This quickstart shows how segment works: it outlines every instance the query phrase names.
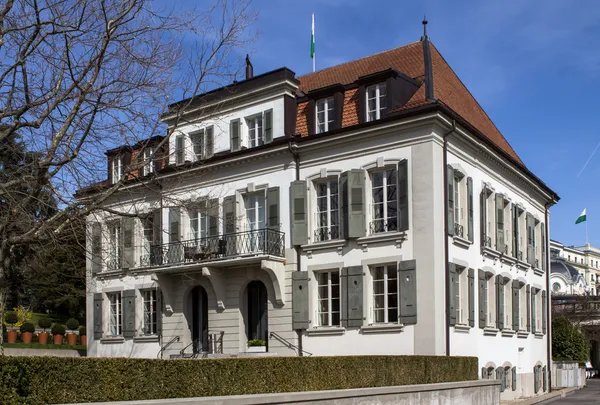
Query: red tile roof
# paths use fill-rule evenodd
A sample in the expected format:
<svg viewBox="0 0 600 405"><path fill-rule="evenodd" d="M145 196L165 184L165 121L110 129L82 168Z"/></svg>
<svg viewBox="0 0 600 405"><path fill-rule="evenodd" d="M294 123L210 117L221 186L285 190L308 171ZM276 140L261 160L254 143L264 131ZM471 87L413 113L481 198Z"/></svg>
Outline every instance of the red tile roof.
<svg viewBox="0 0 600 405"><path fill-rule="evenodd" d="M339 83L346 85L354 83L359 77L393 68L423 83L425 76L425 67L423 47L423 42L415 42L410 44L315 72L299 77L301 91L306 92ZM434 99L444 104L468 122L492 142L523 166L524 164L482 108L434 46L430 43L434 91ZM342 128L358 124L358 104L355 100L355 93L350 96L345 94ZM425 105L436 101L426 99L424 82L407 104L397 107L394 111L404 110ZM305 106L301 103L298 110L297 132L304 136L308 135ZM350 90L345 93L354 92L357 90Z"/></svg>

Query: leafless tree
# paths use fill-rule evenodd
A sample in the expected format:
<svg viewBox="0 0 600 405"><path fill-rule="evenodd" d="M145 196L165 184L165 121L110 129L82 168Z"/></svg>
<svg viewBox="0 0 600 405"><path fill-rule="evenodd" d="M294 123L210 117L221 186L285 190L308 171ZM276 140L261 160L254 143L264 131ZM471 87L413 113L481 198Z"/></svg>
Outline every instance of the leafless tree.
<svg viewBox="0 0 600 405"><path fill-rule="evenodd" d="M19 141L27 153L19 158L15 168L0 179L0 282L20 247L34 246L58 235L76 221L103 207L103 202L122 187L123 181L113 184L100 196L82 203L73 197L75 190L106 179L106 150L125 144L133 144L156 135L166 135L165 143L173 130L161 125L160 118L174 97L193 103L195 95L221 84L230 82L238 74L246 46L253 39L248 29L255 17L248 0L217 0L204 10L159 9L151 0L1 0L0 5L0 143L10 149ZM4 289L0 286L0 319L3 319ZM185 107L185 103L174 111L176 122ZM139 161L128 169L135 170L145 163Z"/></svg>

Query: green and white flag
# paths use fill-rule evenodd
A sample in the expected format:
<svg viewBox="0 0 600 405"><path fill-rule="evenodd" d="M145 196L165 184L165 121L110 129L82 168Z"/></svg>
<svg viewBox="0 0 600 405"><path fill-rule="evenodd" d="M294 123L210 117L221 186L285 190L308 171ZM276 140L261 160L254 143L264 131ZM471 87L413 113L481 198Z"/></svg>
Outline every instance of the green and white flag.
<svg viewBox="0 0 600 405"><path fill-rule="evenodd" d="M315 46L314 27L314 12L312 15L312 21L311 38L310 55L311 59L313 59L314 61L315 51Z"/></svg>
<svg viewBox="0 0 600 405"><path fill-rule="evenodd" d="M586 209L583 210L583 211L577 219L575 223L575 224L579 224L579 223L587 221L586 220Z"/></svg>

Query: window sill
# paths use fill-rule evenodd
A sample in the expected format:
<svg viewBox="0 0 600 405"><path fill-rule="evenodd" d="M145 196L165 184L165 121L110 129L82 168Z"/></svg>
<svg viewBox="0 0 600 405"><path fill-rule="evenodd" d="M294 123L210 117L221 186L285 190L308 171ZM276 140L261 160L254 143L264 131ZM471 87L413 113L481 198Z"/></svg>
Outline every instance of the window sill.
<svg viewBox="0 0 600 405"><path fill-rule="evenodd" d="M537 332L535 334L535 338L542 339L543 339L544 335L543 333Z"/></svg>
<svg viewBox="0 0 600 405"><path fill-rule="evenodd" d="M357 243L362 246L364 252L367 252L368 244L375 243L380 243L394 241L397 248L400 248L402 244L407 238L406 232L387 232L383 233L380 233L368 236L362 237L356 239Z"/></svg>
<svg viewBox="0 0 600 405"><path fill-rule="evenodd" d="M505 337L513 337L516 333L517 332L511 329L504 329L501 331L501 335Z"/></svg>
<svg viewBox="0 0 600 405"><path fill-rule="evenodd" d="M123 274L123 270L122 269L118 269L118 270L103 271L92 274L92 277L95 277L100 279L112 277L121 275Z"/></svg>
<svg viewBox="0 0 600 405"><path fill-rule="evenodd" d="M105 337L100 339L100 343L105 344L121 344L125 342L125 341L124 337L120 336L116 336L112 337Z"/></svg>
<svg viewBox="0 0 600 405"><path fill-rule="evenodd" d="M473 242L458 236L453 236L453 244L459 247L467 249L473 244Z"/></svg>
<svg viewBox="0 0 600 405"><path fill-rule="evenodd" d="M493 259L498 259L500 256L500 252L499 252L492 248L484 246L483 247L482 245L481 250L482 255L487 256Z"/></svg>
<svg viewBox="0 0 600 405"><path fill-rule="evenodd" d="M483 329L484 335L485 336L497 336L497 333L500 331L494 327L491 327L487 326Z"/></svg>
<svg viewBox="0 0 600 405"><path fill-rule="evenodd" d="M469 333L469 332L472 327L468 325L464 324L457 324L454 326L455 332L462 333Z"/></svg>
<svg viewBox="0 0 600 405"><path fill-rule="evenodd" d="M527 270L532 266L526 262L519 260L517 260L516 265L517 267L523 269L523 270Z"/></svg>
<svg viewBox="0 0 600 405"><path fill-rule="evenodd" d="M338 240L333 240L320 242L316 242L311 244L302 245L301 247L303 251L307 253L308 258L312 258L312 253L313 251L333 249L337 249L341 255L342 248L348 243L343 238Z"/></svg>
<svg viewBox="0 0 600 405"><path fill-rule="evenodd" d="M360 329L363 334L378 333L388 333L401 332L405 329L403 324L375 324L373 325L364 326Z"/></svg>
<svg viewBox="0 0 600 405"><path fill-rule="evenodd" d="M534 274L539 275L541 276L545 274L545 271L541 269L537 268L533 268L533 270Z"/></svg>
<svg viewBox="0 0 600 405"><path fill-rule="evenodd" d="M317 328L307 329L306 331L306 335L309 336L323 336L340 335L344 335L345 333L345 328L339 327L319 327Z"/></svg>
<svg viewBox="0 0 600 405"><path fill-rule="evenodd" d="M517 259L509 255L502 254L500 258L501 261L512 266L512 265L516 264L517 260Z"/></svg>
<svg viewBox="0 0 600 405"><path fill-rule="evenodd" d="M529 336L529 332L525 331L518 331L517 333L517 337L520 338L528 338Z"/></svg>
<svg viewBox="0 0 600 405"><path fill-rule="evenodd" d="M136 343L142 343L159 342L159 336L157 335L143 335L141 336L137 336L133 338L133 341Z"/></svg>

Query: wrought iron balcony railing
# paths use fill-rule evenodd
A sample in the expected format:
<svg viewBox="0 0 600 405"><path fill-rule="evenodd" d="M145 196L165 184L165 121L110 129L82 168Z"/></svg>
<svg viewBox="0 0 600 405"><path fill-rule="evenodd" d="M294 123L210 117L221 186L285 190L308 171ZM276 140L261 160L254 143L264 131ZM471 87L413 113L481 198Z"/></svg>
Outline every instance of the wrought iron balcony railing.
<svg viewBox="0 0 600 405"><path fill-rule="evenodd" d="M322 227L315 230L314 235L314 242L319 242L331 240L336 240L340 238L339 231L339 226L332 226L330 227Z"/></svg>
<svg viewBox="0 0 600 405"><path fill-rule="evenodd" d="M370 222L369 226L370 234L380 233L387 232L396 232L398 229L397 218L388 218L387 220L383 219L377 219L371 222Z"/></svg>
<svg viewBox="0 0 600 405"><path fill-rule="evenodd" d="M491 248L492 246L492 242L491 237L487 236L485 236L483 240L483 246L486 247Z"/></svg>
<svg viewBox="0 0 600 405"><path fill-rule="evenodd" d="M518 253L518 258L521 262L523 259L523 252L519 250Z"/></svg>
<svg viewBox="0 0 600 405"><path fill-rule="evenodd" d="M266 228L257 230L212 236L190 240L180 241L157 245L152 245L141 248L144 253L140 256L138 267L145 267L180 264L208 261L235 257L243 255L264 254L283 257L284 253L285 233L273 229Z"/></svg>
<svg viewBox="0 0 600 405"><path fill-rule="evenodd" d="M464 229L464 227L458 223L454 223L454 235L458 237L463 237Z"/></svg>

